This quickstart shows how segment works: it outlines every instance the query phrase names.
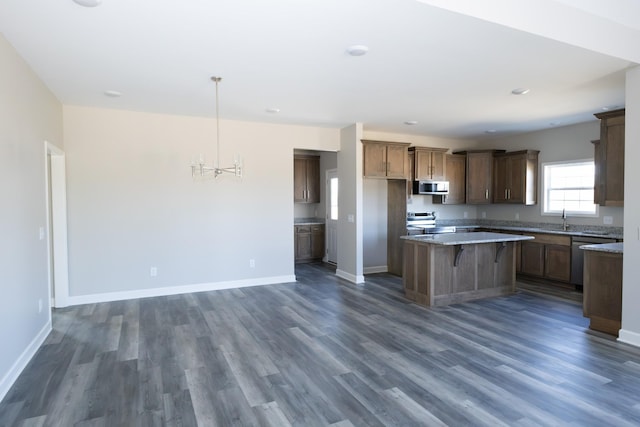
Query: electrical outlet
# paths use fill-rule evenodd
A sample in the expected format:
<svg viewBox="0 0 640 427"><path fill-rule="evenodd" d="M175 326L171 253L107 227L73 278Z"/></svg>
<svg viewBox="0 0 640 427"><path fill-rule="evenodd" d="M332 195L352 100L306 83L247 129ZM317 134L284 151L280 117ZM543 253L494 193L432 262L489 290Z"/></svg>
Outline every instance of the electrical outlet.
<svg viewBox="0 0 640 427"><path fill-rule="evenodd" d="M45 228L41 226L40 228L39 226L39 240L44 240L45 236Z"/></svg>
<svg viewBox="0 0 640 427"><path fill-rule="evenodd" d="M150 270L150 277L156 277L158 273L157 267L151 267Z"/></svg>
<svg viewBox="0 0 640 427"><path fill-rule="evenodd" d="M351 223L354 223L355 222L355 218L353 214L349 214L347 217L347 221Z"/></svg>
<svg viewBox="0 0 640 427"><path fill-rule="evenodd" d="M468 212L466 211L464 212L463 213L463 218L467 219L468 217Z"/></svg>
<svg viewBox="0 0 640 427"><path fill-rule="evenodd" d="M520 218L519 213L515 213L515 220L519 220Z"/></svg>
<svg viewBox="0 0 640 427"><path fill-rule="evenodd" d="M249 262L249 267L251 268L255 268L255 259L250 259Z"/></svg>
<svg viewBox="0 0 640 427"><path fill-rule="evenodd" d="M603 223L606 225L611 225L613 223L613 219L612 216L603 216Z"/></svg>
<svg viewBox="0 0 640 427"><path fill-rule="evenodd" d="M481 216L484 220L486 217L486 212L481 212Z"/></svg>
<svg viewBox="0 0 640 427"><path fill-rule="evenodd" d="M43 301L44 300L40 299L38 301L38 313L41 313L43 308Z"/></svg>

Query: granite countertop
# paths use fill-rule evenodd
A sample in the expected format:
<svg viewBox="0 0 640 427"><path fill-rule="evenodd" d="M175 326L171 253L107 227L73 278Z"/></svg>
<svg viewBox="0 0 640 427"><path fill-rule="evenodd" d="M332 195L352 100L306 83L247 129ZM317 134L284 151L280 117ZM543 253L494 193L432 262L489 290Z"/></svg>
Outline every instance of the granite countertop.
<svg viewBox="0 0 640 427"><path fill-rule="evenodd" d="M453 245L476 244L503 242L529 240L534 238L530 236L514 235L501 233L483 232L465 232L461 233L429 234L414 235L412 236L401 236L401 239L437 245Z"/></svg>
<svg viewBox="0 0 640 427"><path fill-rule="evenodd" d="M325 219L323 218L294 218L294 225L308 225L323 224L325 223Z"/></svg>
<svg viewBox="0 0 640 427"><path fill-rule="evenodd" d="M606 230L590 229L579 230L577 229L571 229L566 231L552 228L537 227L510 225L512 226L494 225L456 225L456 229L470 229L481 228L497 230L537 233L555 234L573 236L597 237L615 239L623 239L623 235L622 232L610 232Z"/></svg>
<svg viewBox="0 0 640 427"><path fill-rule="evenodd" d="M581 249L587 251L593 251L613 253L623 254L623 242L617 243L595 244L588 245L584 245L578 247Z"/></svg>

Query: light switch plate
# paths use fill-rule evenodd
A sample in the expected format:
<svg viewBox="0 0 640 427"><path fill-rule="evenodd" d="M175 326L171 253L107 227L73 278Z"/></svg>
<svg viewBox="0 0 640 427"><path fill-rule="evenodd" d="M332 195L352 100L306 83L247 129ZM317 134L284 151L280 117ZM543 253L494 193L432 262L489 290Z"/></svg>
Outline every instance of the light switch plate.
<svg viewBox="0 0 640 427"><path fill-rule="evenodd" d="M603 216L603 223L606 225L611 225L613 222L612 216Z"/></svg>

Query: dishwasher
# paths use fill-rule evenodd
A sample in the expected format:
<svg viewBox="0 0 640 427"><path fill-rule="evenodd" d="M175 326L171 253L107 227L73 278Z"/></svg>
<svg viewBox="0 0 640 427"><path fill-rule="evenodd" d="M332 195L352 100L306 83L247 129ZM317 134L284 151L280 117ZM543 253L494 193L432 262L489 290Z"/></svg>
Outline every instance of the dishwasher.
<svg viewBox="0 0 640 427"><path fill-rule="evenodd" d="M572 237L571 258L571 274L570 278L571 284L578 286L583 286L584 251L578 248L583 245L611 243L615 243L617 239L594 237L574 236Z"/></svg>

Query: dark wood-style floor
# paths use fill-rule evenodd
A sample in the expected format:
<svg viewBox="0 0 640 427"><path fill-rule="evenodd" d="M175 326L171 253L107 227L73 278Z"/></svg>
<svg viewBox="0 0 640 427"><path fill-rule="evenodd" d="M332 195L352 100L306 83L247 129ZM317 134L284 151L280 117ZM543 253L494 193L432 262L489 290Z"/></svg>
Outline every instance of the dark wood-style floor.
<svg viewBox="0 0 640 427"><path fill-rule="evenodd" d="M402 295L400 279L384 274L370 275L363 287L342 282L325 264L299 265L295 283L80 306L54 311L54 331L0 404L0 426L145 426L149 425L184 426L326 426L439 425L462 426L531 426L536 425L619 426L640 424L640 350L586 330L587 323L577 302L520 291L515 295L432 309L411 304Z"/></svg>

